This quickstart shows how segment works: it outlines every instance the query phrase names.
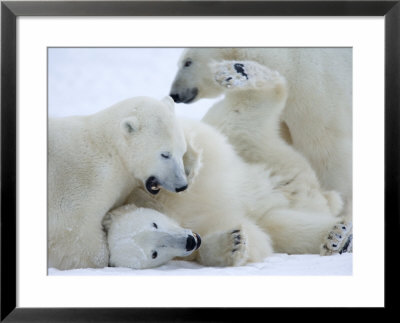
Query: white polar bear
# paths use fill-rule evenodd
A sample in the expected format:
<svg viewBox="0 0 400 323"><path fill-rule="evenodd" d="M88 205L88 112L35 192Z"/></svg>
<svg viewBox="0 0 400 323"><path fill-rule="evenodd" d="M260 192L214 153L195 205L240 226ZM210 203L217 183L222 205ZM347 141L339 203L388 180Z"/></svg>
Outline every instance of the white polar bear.
<svg viewBox="0 0 400 323"><path fill-rule="evenodd" d="M237 266L252 262L261 262L274 251L286 253L320 253L321 246L332 253L340 253L347 250L351 239L347 233L349 228L345 225L339 225L342 219L334 214L327 200L322 200L317 210L292 207L290 201L280 188L281 177L271 175L265 164L246 163L228 142L226 137L214 128L202 122L191 120L184 120L183 126L187 143L187 151L184 157L184 163L190 161L191 167L188 176L188 189L179 195L161 189L158 195L150 194L140 187L136 188L126 202L141 207L152 208L176 220L181 226L190 228L200 234L203 244L190 258L208 266ZM120 252L123 253L123 246L119 246Z"/></svg>
<svg viewBox="0 0 400 323"><path fill-rule="evenodd" d="M109 108L89 116L78 116L49 120L48 135L48 266L63 269L108 266L109 256L105 235L101 222L107 212L121 205L136 186L144 187L151 194L157 194L162 187L175 193L187 189L187 180L182 158L186 150L186 143L183 132L175 117L172 98L167 98L161 102L147 97L139 97L123 101Z"/></svg>
<svg viewBox="0 0 400 323"><path fill-rule="evenodd" d="M333 214L338 214L343 205L340 196L334 191L323 191L315 173L306 159L283 139L279 132L280 117L288 96L288 89L286 79L277 72L255 62L245 61L224 61L212 64L211 68L217 84L225 89L225 99L215 104L204 117L204 121L212 125L226 135L237 151L248 163L264 163L273 175L280 178L279 187L289 201L292 208L310 211L324 211L327 200Z"/></svg>
<svg viewBox="0 0 400 323"><path fill-rule="evenodd" d="M110 258L109 265L117 267L127 267L137 269L149 268L159 266L176 257L186 257L199 248L201 244L201 239L199 235L181 227L171 218L163 214L152 209L144 208L137 208L134 204L129 204L120 207L109 212L103 219L103 224L107 233L107 238L110 254Z"/></svg>
<svg viewBox="0 0 400 323"><path fill-rule="evenodd" d="M184 51L179 63L179 69L171 89L171 95L176 102L190 103L202 98L209 98L217 96L224 92L224 88L215 82L211 63L215 61L219 62L224 60L247 61L254 61L278 71L287 78L289 90L286 106L281 115L282 127L285 138L299 151L306 157L315 171L323 188L340 192L345 202L343 214L351 219L352 199L352 59L351 49L347 48L191 48ZM210 112L205 119L210 124L221 124L221 115ZM236 98L241 105L248 103L247 98ZM232 104L232 100L224 100L217 106ZM241 117L246 118L242 112ZM248 151L245 155L253 153Z"/></svg>

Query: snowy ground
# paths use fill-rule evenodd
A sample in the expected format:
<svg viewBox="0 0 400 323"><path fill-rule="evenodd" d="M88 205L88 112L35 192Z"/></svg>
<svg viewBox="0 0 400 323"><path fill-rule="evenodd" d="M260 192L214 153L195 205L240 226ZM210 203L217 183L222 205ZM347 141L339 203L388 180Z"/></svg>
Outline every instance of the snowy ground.
<svg viewBox="0 0 400 323"><path fill-rule="evenodd" d="M48 81L49 97L49 117L57 117L75 115L84 115L93 113L108 107L117 102L135 96L149 96L160 99L169 94L170 87L177 69L177 63L183 49L179 48L49 48L49 62L48 67L49 77ZM190 105L180 104L176 106L177 115L200 120L214 100L202 100Z"/></svg>
<svg viewBox="0 0 400 323"><path fill-rule="evenodd" d="M167 95L177 69L177 61L183 49L177 48L49 48L48 59L48 96L49 102L48 111L50 117L58 117L74 115L86 115L96 112L124 99L135 96L150 96L160 99ZM352 275L352 254L346 254L328 257L321 257L317 255L296 255L276 254L262 262L241 267L221 268L204 267L195 263L183 261L172 261L165 265L154 269L140 270L133 270L125 268L81 269L64 271L49 268L49 275L66 275L70 276L93 275L116 275L120 276L133 275L307 275ZM190 105L176 104L177 115L200 120L214 100L202 100Z"/></svg>
<svg viewBox="0 0 400 323"><path fill-rule="evenodd" d="M116 275L120 276L141 275L155 275L159 276L172 275L191 275L195 276L206 275L261 275L298 276L311 275L315 276L352 275L352 254L347 254L323 257L318 255L297 255L275 254L261 263L254 263L239 267L228 267L224 268L212 267L206 267L194 262L184 261L172 261L162 266L152 269L136 270L128 268L112 268L112 267L101 269L80 269L61 271L53 268L49 269L49 275L60 276L78 276L97 275L108 276Z"/></svg>

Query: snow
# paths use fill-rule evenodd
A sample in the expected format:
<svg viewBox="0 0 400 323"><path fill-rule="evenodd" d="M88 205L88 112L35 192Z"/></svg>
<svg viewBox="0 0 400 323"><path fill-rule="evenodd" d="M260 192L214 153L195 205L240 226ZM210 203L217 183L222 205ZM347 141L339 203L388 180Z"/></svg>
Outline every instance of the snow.
<svg viewBox="0 0 400 323"><path fill-rule="evenodd" d="M135 96L149 96L160 99L169 94L170 87L177 69L177 62L183 50L182 48L50 48L48 68L49 76L48 80L49 98L49 117L56 117L91 114L108 107L117 102ZM211 105L216 100L201 100L190 105L180 104L176 105L176 115L193 119L201 119Z"/></svg>
<svg viewBox="0 0 400 323"><path fill-rule="evenodd" d="M308 255L297 255L275 254L267 258L263 263L252 263L239 267L206 267L194 262L177 260L173 260L164 265L156 268L137 270L128 268L112 267L97 269L78 269L63 271L52 268L49 269L48 274L54 276L86 276L90 275L113 276L128 276L132 275L157 276L177 275L181 276L186 275L195 276L208 275L212 276L223 275L264 275L297 276L309 275L318 276L352 275L352 254L346 254L330 256Z"/></svg>
<svg viewBox="0 0 400 323"><path fill-rule="evenodd" d="M178 60L183 50L182 48L48 48L48 111L49 117L57 117L92 114L126 98L137 96L149 96L160 99L169 94L169 90L176 72ZM125 268L79 269L62 271L52 268L47 271L50 276L127 276L136 275L145 276L186 275L239 275L270 275L283 276L288 275L301 276L305 275L312 276L352 275L352 254L345 254L333 256L275 254L260 263L254 263L239 267L218 268L214 267L205 267L193 262L173 260L166 264L157 268L138 270ZM201 100L190 105L176 104L176 112L178 116L199 120L213 103L219 98L211 100Z"/></svg>

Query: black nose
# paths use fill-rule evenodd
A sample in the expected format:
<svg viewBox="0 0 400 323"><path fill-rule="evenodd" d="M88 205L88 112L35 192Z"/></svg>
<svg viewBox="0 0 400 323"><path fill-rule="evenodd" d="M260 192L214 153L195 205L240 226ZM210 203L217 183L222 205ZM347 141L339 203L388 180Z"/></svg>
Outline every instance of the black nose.
<svg viewBox="0 0 400 323"><path fill-rule="evenodd" d="M187 185L177 188L175 188L176 193L177 192L180 192L186 190L188 186L189 185Z"/></svg>
<svg viewBox="0 0 400 323"><path fill-rule="evenodd" d="M175 103L179 103L183 101L181 100L179 94L170 94L171 98L173 99Z"/></svg>
<svg viewBox="0 0 400 323"><path fill-rule="evenodd" d="M196 241L194 237L190 235L188 235L186 245L186 250L189 251L193 250L196 246Z"/></svg>

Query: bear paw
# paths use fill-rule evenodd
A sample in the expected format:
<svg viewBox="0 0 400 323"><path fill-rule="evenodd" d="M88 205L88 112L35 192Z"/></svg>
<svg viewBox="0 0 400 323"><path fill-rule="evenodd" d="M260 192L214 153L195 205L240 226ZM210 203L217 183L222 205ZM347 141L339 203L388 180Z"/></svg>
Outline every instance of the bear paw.
<svg viewBox="0 0 400 323"><path fill-rule="evenodd" d="M244 64L239 62L223 61L225 62L216 63L214 66L215 74L214 74L216 82L223 87L227 88L238 87L244 86L249 77Z"/></svg>
<svg viewBox="0 0 400 323"><path fill-rule="evenodd" d="M238 229L234 230L232 230L228 235L228 244L227 242L228 251L230 251L230 255L229 257L231 260L233 265L235 266L243 264L242 262L246 257L247 251L246 244L246 240L244 234ZM230 250L228 249L231 248Z"/></svg>
<svg viewBox="0 0 400 323"><path fill-rule="evenodd" d="M341 222L333 227L333 228L329 233L324 242L321 246L320 254L324 256L327 255L341 254L347 252L352 252L352 244L353 240L352 229L352 224L350 223Z"/></svg>
<svg viewBox="0 0 400 323"><path fill-rule="evenodd" d="M235 229L225 232L217 232L203 238L201 247L199 250L199 262L208 266L217 266L221 267L228 266L239 266L246 263L248 256L246 240L246 236L242 229Z"/></svg>
<svg viewBox="0 0 400 323"><path fill-rule="evenodd" d="M276 90L278 95L285 97L287 90L286 79L276 71L274 71L265 66L253 61L244 61L240 62L234 61L221 61L219 62L215 62L210 65L213 72L216 83L222 87L228 89L239 89L244 90L248 89L265 90Z"/></svg>

